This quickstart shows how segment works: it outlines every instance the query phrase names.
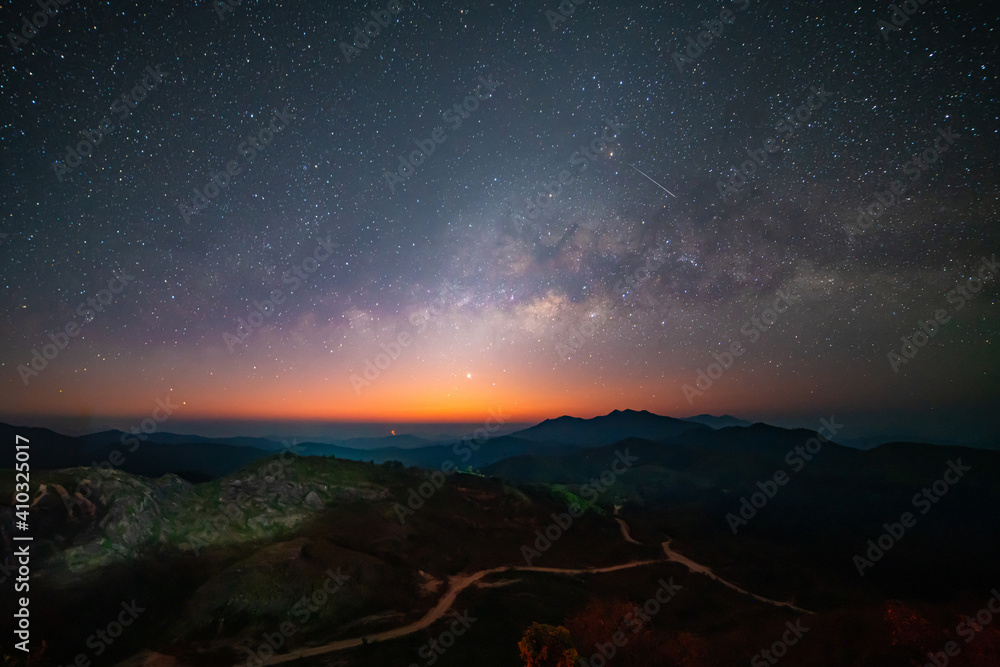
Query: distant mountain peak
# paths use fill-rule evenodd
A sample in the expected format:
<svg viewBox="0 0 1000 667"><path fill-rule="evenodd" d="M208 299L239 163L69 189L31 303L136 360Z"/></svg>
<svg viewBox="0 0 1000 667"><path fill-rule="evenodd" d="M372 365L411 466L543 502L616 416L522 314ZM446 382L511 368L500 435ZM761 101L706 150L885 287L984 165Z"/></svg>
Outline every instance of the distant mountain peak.
<svg viewBox="0 0 1000 667"><path fill-rule="evenodd" d="M709 414L701 414L694 416L685 418L684 421L701 424L714 429L718 429L730 427L748 427L754 424L753 422L745 420L726 414L720 416L716 416Z"/></svg>
<svg viewBox="0 0 1000 667"><path fill-rule="evenodd" d="M688 431L704 428L703 425L653 413L646 410L616 409L606 415L598 416L589 419L567 416L546 420L534 426L511 435L535 442L554 442L582 446L597 446L611 444L627 438L639 438L656 441L673 438Z"/></svg>

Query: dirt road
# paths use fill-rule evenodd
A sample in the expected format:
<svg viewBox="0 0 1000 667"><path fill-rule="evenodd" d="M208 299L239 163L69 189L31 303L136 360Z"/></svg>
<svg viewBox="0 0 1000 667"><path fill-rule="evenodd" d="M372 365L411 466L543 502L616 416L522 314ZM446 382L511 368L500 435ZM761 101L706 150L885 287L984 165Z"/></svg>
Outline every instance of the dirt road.
<svg viewBox="0 0 1000 667"><path fill-rule="evenodd" d="M667 559L636 560L614 566L582 568L563 568L532 566L503 566L450 577L447 591L433 608L419 620L397 628L364 636L370 644L402 637L427 628L445 616L463 590L477 583L486 576L504 572L537 572L566 575L607 573L667 561L678 563L688 568L691 572L704 575L733 590L758 601L808 614L816 613L785 602L774 600L757 595L719 577L708 567L695 562L670 548L670 539L661 544ZM331 642L321 646L301 649L262 660L262 666L273 665L356 647L362 645L362 637ZM614 517L620 526L623 537L630 544L642 544L631 537L628 525L622 518Z"/></svg>
<svg viewBox="0 0 1000 667"><path fill-rule="evenodd" d="M437 605L423 617L413 623L390 630L363 636L371 643L393 639L417 632L428 627L445 616L461 591L489 575L510 571L535 572L558 574L595 574L611 572L656 563L664 563L662 559L634 560L623 564L596 568L562 568L531 566L505 566L482 570L469 574L461 574L453 576L449 579L448 591L442 596ZM263 665L273 665L355 647L362 645L362 636L333 642L320 646L300 649L286 654L278 655L262 661Z"/></svg>

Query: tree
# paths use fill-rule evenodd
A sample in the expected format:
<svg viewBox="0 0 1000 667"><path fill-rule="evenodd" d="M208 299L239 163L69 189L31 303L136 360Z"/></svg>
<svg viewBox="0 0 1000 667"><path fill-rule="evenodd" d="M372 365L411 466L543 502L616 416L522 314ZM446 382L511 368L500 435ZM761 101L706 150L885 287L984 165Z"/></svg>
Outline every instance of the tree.
<svg viewBox="0 0 1000 667"><path fill-rule="evenodd" d="M579 657L577 652L572 643L569 631L564 627L534 623L526 630L518 645L525 667L574 667Z"/></svg>

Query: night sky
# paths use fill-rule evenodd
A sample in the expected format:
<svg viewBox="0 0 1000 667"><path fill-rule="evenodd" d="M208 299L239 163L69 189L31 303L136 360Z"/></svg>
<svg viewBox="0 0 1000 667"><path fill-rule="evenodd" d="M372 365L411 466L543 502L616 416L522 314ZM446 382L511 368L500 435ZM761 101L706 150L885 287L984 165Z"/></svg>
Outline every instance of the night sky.
<svg viewBox="0 0 1000 667"><path fill-rule="evenodd" d="M188 420L481 421L499 407L516 422L570 414L587 417L629 407L678 416L710 412L813 426L832 413L856 436L879 432L977 439L998 434L997 275L1000 21L985 2L870 3L688 2L259 2L131 3L70 0L34 32L23 27L40 6L16 0L2 11L0 151L4 171L0 215L0 420L43 425L71 418L79 431L128 426L166 400L177 406L165 431Z"/></svg>

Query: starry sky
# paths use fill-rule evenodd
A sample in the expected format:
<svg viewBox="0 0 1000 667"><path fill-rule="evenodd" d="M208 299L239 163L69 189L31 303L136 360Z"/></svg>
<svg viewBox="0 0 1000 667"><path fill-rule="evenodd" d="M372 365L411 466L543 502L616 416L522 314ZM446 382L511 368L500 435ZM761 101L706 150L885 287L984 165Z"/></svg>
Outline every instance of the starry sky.
<svg viewBox="0 0 1000 667"><path fill-rule="evenodd" d="M537 0L494 2L105 2L70 0L42 18L38 3L16 0L2 11L0 147L3 175L0 215L0 420L41 425L72 418L78 432L128 424L168 400L174 422L213 420L477 423L497 408L521 423L566 414L588 417L630 407L682 417L707 412L812 426L834 413L856 437L881 432L979 440L1000 434L997 416L997 201L999 20L983 3L934 0L897 9L885 2L782 3L775 0L652 3Z"/></svg>

